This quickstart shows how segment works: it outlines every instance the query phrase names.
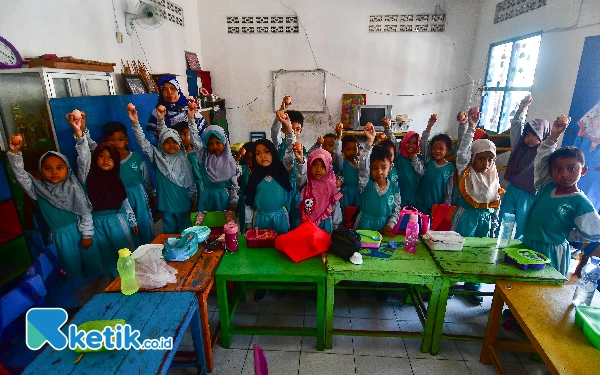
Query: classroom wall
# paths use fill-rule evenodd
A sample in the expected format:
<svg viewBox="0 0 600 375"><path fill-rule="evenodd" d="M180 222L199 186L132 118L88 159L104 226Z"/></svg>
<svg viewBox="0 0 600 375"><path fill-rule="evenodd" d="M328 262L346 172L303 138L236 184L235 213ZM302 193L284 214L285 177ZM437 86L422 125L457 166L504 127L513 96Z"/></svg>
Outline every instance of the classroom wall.
<svg viewBox="0 0 600 375"><path fill-rule="evenodd" d="M121 73L121 59L148 61L153 73L174 73L178 75L183 88L187 88L185 73L186 67L184 50L195 52L201 57L201 49L198 20L197 0L171 0L184 9L184 27L165 20L158 29L148 30L138 27L139 42L135 33L131 36L126 34L124 16L125 0L21 0L17 1L1 0L3 12L0 12L0 34L14 45L22 56L38 56L44 54L49 54L116 63L115 72ZM115 35L116 29L113 2L119 29L124 35L124 43L117 43Z"/></svg>
<svg viewBox="0 0 600 375"><path fill-rule="evenodd" d="M528 118L544 118L551 121L561 114L568 114L574 89L585 37L600 34L600 24L590 27L561 32L549 32L542 35L540 51L532 91L534 101L529 109ZM567 27L575 24L582 3L579 26L598 23L600 19L600 0L548 0L545 6L494 25L493 20L497 1L485 0L481 2L478 25L473 46L473 59L470 66L476 80L483 83L490 44L535 32Z"/></svg>
<svg viewBox="0 0 600 375"><path fill-rule="evenodd" d="M268 86L272 78L272 71L317 69L302 27L299 34L272 34L250 35L227 34L226 16L259 16L292 15L296 12L310 39L319 68L325 69L356 85L379 92L399 94L423 93L447 89L470 81L466 71L471 66L474 34L479 6L479 0L454 0L450 2L427 0L370 0L305 0L299 1L279 0L230 1L214 6L214 1L198 0L203 67L211 72L213 91L225 99L228 107L243 106L261 95L255 102L243 108L226 110L232 142L248 141L250 131L268 131L273 119L273 90ZM394 113L408 113L414 120L413 129L423 130L431 113L439 113L439 132L451 126L450 134L455 136L455 114L467 106L471 85L456 90L436 95L412 97L395 97L367 92L367 104L394 104ZM437 5L445 4L447 17L446 33L368 33L369 15L383 14L433 14ZM327 75L327 113L308 115L301 141L308 144L314 142L318 136L331 131L340 120L342 94L362 91Z"/></svg>

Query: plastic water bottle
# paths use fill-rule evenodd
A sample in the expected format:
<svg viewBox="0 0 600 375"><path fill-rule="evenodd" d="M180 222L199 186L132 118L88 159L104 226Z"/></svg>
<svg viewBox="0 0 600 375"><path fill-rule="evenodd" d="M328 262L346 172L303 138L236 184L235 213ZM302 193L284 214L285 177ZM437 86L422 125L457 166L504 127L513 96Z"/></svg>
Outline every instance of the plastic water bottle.
<svg viewBox="0 0 600 375"><path fill-rule="evenodd" d="M600 265L598 265L600 259L596 257L592 257L590 262L584 266L581 272L581 276L577 284L573 299L573 305L578 306L582 305L586 306L590 305L600 277Z"/></svg>
<svg viewBox="0 0 600 375"><path fill-rule="evenodd" d="M417 249L418 240L419 234L419 229L418 216L415 214L411 214L409 221L406 226L405 245L405 251L411 253L415 253Z"/></svg>
<svg viewBox="0 0 600 375"><path fill-rule="evenodd" d="M506 213L502 221L497 241L497 248L504 248L510 246L510 240L513 238L516 227L515 216L514 214Z"/></svg>
<svg viewBox="0 0 600 375"><path fill-rule="evenodd" d="M139 290L139 286L135 274L135 260L131 257L131 253L129 249L125 248L118 251L119 257L117 264L117 269L119 273L121 280L121 290L124 295L129 295L133 294Z"/></svg>

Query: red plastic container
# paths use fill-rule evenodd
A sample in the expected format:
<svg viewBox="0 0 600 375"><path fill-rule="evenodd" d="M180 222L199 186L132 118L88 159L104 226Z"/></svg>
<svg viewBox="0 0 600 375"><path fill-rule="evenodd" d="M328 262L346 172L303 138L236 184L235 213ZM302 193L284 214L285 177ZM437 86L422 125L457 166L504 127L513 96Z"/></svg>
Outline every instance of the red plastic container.
<svg viewBox="0 0 600 375"><path fill-rule="evenodd" d="M261 230L256 229L247 231L244 235L247 243L248 248L275 248L275 240L278 234L273 230Z"/></svg>

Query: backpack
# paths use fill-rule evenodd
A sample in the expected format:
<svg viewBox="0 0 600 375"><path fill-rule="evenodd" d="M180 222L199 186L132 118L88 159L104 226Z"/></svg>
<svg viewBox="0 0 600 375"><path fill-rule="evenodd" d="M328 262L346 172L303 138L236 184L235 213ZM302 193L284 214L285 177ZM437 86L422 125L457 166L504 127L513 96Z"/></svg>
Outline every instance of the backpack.
<svg viewBox="0 0 600 375"><path fill-rule="evenodd" d="M362 241L360 235L354 231L341 226L340 226L331 233L331 243L329 248L329 252L334 254L347 261L350 261L350 259L354 253L360 250Z"/></svg>

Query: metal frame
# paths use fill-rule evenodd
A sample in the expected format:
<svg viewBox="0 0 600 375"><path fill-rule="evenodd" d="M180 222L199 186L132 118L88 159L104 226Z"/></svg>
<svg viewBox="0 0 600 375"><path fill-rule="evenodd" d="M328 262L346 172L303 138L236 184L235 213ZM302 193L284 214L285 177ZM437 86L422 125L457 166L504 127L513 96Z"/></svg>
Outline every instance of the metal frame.
<svg viewBox="0 0 600 375"><path fill-rule="evenodd" d="M485 73L484 78L484 83L487 78L489 72L491 52L494 47L500 45L508 43L513 43L520 40L526 39L537 36L540 36L544 33L541 31L536 32L517 37L512 38L498 42L490 44L488 51L487 64ZM529 87L510 87L512 86L487 88L487 86L483 86L482 95L480 103L480 109L483 105L483 93L487 91L501 91L505 93L513 91L531 91L533 84ZM502 100L501 109L501 114L504 107L506 95L504 95ZM511 58L509 64L509 70L513 63L513 59L512 48L511 51ZM497 123L495 133L499 133L500 122Z"/></svg>
<svg viewBox="0 0 600 375"><path fill-rule="evenodd" d="M107 82L109 90L109 95L116 95L113 76L108 72L102 72L78 70L70 70L54 68L38 67L33 68L26 68L2 70L0 74L11 74L38 73L44 89L42 90L48 111L55 144L57 151L61 151L57 141L56 132L52 116L52 112L48 100L56 98L56 92L54 83L54 79L60 78L71 79L78 79L83 96L88 96L87 80L101 80ZM4 134L8 135L6 124L6 120L0 116L0 123ZM7 140L0 134L0 140L2 148L8 148ZM67 89L72 96L71 82L67 80Z"/></svg>

